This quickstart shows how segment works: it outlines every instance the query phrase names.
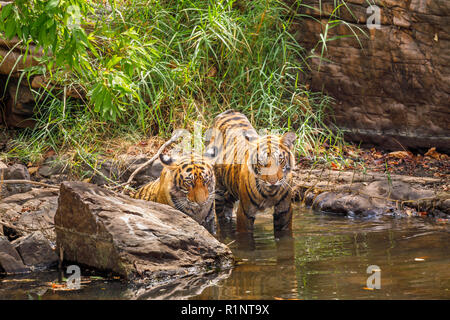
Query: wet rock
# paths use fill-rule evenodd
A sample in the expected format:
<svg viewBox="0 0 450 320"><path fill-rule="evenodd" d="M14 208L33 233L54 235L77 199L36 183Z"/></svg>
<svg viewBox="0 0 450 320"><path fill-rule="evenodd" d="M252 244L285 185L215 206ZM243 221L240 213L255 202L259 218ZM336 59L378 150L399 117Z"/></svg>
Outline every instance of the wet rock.
<svg viewBox="0 0 450 320"><path fill-rule="evenodd" d="M63 182L61 186L57 212L55 216L55 226L57 238L57 247L62 248L64 252L64 260L119 274L130 280L145 282L177 278L183 275L198 274L210 269L229 268L233 260L231 252L228 247L216 240L209 232L188 216L166 205L140 200L136 200L90 184L79 182Z"/></svg>
<svg viewBox="0 0 450 320"><path fill-rule="evenodd" d="M352 172L314 171L305 170L305 173L297 172L295 178L294 194L297 199L316 210L344 216L370 216L383 214L392 215L416 215L420 216L419 211L429 216L440 217L444 215L450 216L449 206L450 202L450 194L443 192L438 193L431 187L440 180L429 178L418 178L391 174L390 179L382 174L369 172L364 174L356 174Z"/></svg>
<svg viewBox="0 0 450 320"><path fill-rule="evenodd" d="M30 175L27 168L23 165L19 164L15 164L6 168L0 169L0 176L3 176L3 180L30 180ZM19 193L27 192L32 189L31 185L27 184L20 183L16 184L3 184L1 190L1 196L2 198Z"/></svg>
<svg viewBox="0 0 450 320"><path fill-rule="evenodd" d="M23 237L15 240L11 243L20 255L25 265L35 268L40 269L45 269L54 266L58 263L58 257L51 247L49 240L47 240L42 232L38 231Z"/></svg>
<svg viewBox="0 0 450 320"><path fill-rule="evenodd" d="M13 273L22 273L30 271L29 268L24 265L22 260L20 256L16 250L8 240L5 236L0 236L0 272Z"/></svg>
<svg viewBox="0 0 450 320"><path fill-rule="evenodd" d="M154 285L148 287L144 286L140 286L136 288L130 287L125 295L127 299L146 300L174 300L186 299L200 295L206 288L216 285L229 277L232 271L230 270L219 272L212 272L207 274L186 276L172 281Z"/></svg>

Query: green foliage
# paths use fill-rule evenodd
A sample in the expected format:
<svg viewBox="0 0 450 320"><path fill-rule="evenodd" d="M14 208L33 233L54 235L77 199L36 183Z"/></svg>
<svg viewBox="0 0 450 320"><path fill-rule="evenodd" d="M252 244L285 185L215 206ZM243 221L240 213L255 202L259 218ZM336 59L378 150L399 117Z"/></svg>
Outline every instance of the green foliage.
<svg viewBox="0 0 450 320"><path fill-rule="evenodd" d="M303 17L298 9L302 1L295 2L291 8L284 1L272 0L238 1L172 0L145 0L109 1L106 6L87 0L17 0L1 9L0 31L8 38L16 36L28 45L32 41L44 50L39 66L28 68L28 75L44 74L50 83L36 94L40 95L38 127L30 132L57 150L70 139L60 132L82 131L87 124L97 137L106 132L120 134L137 130L142 134L169 134L175 126L191 127L194 120L209 122L214 114L229 108L243 111L257 127L295 129L301 138L300 153L314 152L312 145L326 141L334 145L340 138L324 124L330 100L321 94L309 92L301 83L301 75L307 70L306 53L293 36L293 21ZM67 101L59 91L78 91L83 97L83 102ZM331 28L337 23L333 15ZM322 37L323 46L327 40L326 35ZM101 126L94 131L92 125ZM43 94L52 97L43 99Z"/></svg>

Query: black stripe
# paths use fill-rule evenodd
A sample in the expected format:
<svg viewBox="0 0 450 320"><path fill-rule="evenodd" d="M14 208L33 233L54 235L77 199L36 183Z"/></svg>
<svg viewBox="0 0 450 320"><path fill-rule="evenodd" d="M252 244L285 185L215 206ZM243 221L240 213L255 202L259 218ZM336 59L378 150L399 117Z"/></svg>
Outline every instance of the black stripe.
<svg viewBox="0 0 450 320"><path fill-rule="evenodd" d="M288 214L290 210L288 208L288 210L277 213L273 213L275 214L273 216L274 220L278 220L283 217L284 217L284 215Z"/></svg>
<svg viewBox="0 0 450 320"><path fill-rule="evenodd" d="M285 193L277 203L275 206L279 205L279 204L285 200L287 195L290 194L289 189L288 191L287 189Z"/></svg>

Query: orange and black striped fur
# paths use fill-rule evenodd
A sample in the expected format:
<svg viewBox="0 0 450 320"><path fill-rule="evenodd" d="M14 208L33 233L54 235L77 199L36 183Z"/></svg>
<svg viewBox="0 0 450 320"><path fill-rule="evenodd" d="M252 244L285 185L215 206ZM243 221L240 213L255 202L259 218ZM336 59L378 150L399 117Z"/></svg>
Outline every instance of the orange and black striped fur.
<svg viewBox="0 0 450 320"><path fill-rule="evenodd" d="M295 164L293 155L291 151L296 138L295 133L289 132L282 136L274 135L259 136L244 114L232 110L228 110L217 116L214 121L214 125L209 144L209 148L216 147L217 154L214 166L216 179L216 215L220 221L230 221L234 203L239 200L237 214L237 232L248 232L253 230L255 215L258 211L274 206L274 231L292 230L292 222L291 191L292 171Z"/></svg>
<svg viewBox="0 0 450 320"><path fill-rule="evenodd" d="M163 165L163 169L159 178L141 187L133 196L135 198L167 204L183 212L191 217L207 229L210 233L215 234L216 228L214 199L215 183L215 179L213 166L207 155L201 156L192 154L182 156L180 159L176 160L166 155L161 155L160 159Z"/></svg>

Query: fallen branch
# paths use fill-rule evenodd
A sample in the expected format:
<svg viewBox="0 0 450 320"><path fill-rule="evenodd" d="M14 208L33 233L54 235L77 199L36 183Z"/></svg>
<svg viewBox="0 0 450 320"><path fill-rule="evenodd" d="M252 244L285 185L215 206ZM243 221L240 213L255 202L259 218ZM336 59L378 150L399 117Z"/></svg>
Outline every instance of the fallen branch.
<svg viewBox="0 0 450 320"><path fill-rule="evenodd" d="M122 190L122 194L125 190L130 184L136 175L144 168L150 165L156 160L157 160L162 152L170 145L176 141L181 137L182 133L181 131L177 131L179 132L175 132L173 136L167 141L162 145L152 158L147 161L139 166L130 176L126 182L115 187L113 188L124 187L123 192Z"/></svg>
<svg viewBox="0 0 450 320"><path fill-rule="evenodd" d="M0 184L4 184L2 183L9 184L30 184L37 185L49 188L55 189L59 189L59 186L52 185L40 182L28 180L2 180Z"/></svg>
<svg viewBox="0 0 450 320"><path fill-rule="evenodd" d="M0 225L2 225L8 228L24 233L28 233L36 231L40 231L52 229L54 228L53 226L49 227L33 228L25 228L14 225L9 223L2 220L0 220Z"/></svg>

